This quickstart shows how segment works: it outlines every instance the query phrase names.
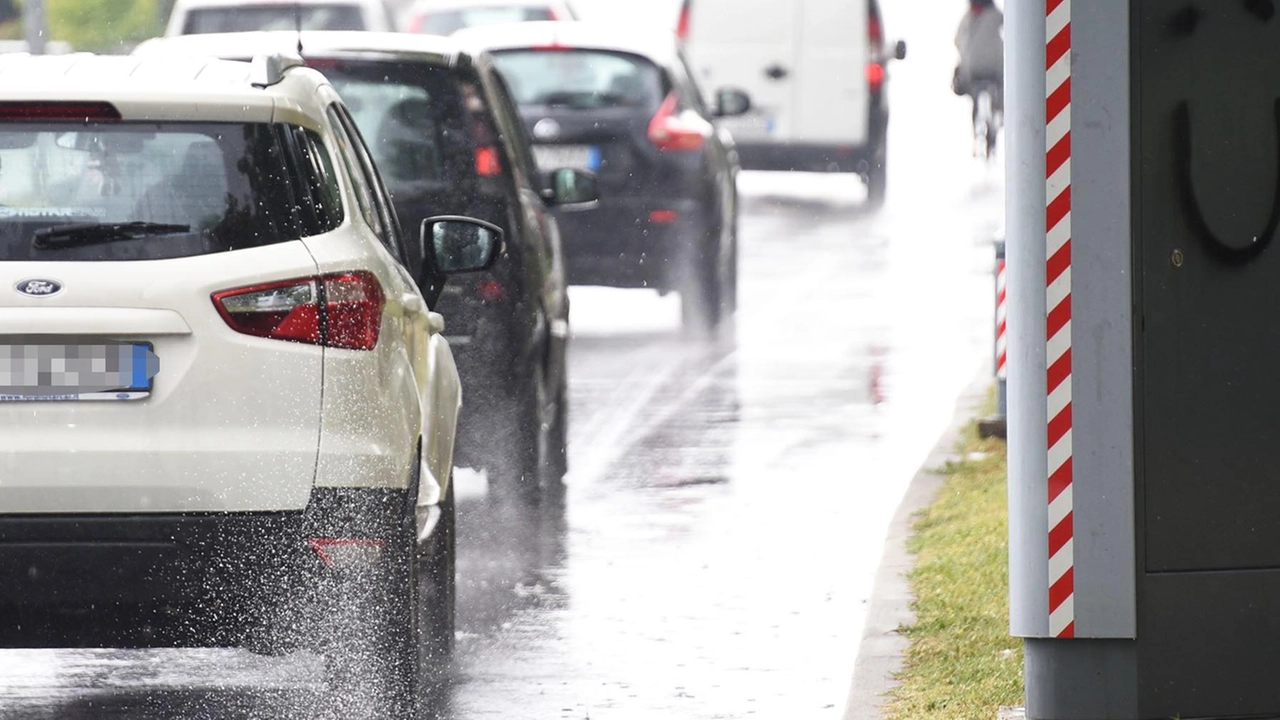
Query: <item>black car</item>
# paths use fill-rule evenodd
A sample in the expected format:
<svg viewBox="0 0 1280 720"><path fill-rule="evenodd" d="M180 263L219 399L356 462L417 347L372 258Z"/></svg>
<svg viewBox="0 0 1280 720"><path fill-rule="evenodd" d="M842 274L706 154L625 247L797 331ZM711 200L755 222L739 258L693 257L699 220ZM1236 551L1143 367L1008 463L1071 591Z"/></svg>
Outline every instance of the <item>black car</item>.
<svg viewBox="0 0 1280 720"><path fill-rule="evenodd" d="M146 53L166 44L184 51L233 58L249 57L266 49L301 49L306 63L322 71L341 95L371 151L404 228L418 228L428 216L466 215L497 224L505 231L506 249L491 270L422 288L430 307L449 319L445 330L456 360L464 394L455 465L485 468L500 492L522 501L536 499L544 482L558 483L567 470L567 352L569 309L559 231L548 205L583 205L595 200L595 178L580 170L539 173L514 104L489 56L466 54L446 38L364 31L204 35L153 41ZM410 267L422 261L424 248L409 247Z"/></svg>
<svg viewBox="0 0 1280 720"><path fill-rule="evenodd" d="M707 108L673 35L577 22L536 22L466 29L452 36L468 46L489 52L509 84L534 143L534 151L541 167L576 167L598 175L601 199L593 208L556 211L565 243L569 283L679 291L686 326L700 332L714 328L737 308L737 159L730 136L713 125L711 118L744 113L751 104L745 93L732 90L717 91L715 106Z"/></svg>

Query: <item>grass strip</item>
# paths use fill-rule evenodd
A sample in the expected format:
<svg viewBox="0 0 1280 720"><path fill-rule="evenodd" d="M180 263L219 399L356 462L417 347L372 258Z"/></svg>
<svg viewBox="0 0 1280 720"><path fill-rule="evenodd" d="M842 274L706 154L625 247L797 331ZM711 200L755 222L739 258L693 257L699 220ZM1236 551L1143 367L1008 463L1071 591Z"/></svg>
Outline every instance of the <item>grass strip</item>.
<svg viewBox="0 0 1280 720"><path fill-rule="evenodd" d="M898 675L900 683L891 693L884 715L891 720L995 720L999 706L1021 706L1023 697L1021 640L1009 637L1006 451L1003 441L979 439L974 426L969 427L963 439L959 461L950 462L942 471L946 479L935 501L917 515L909 548L917 558L909 579L915 598L916 624L899 629L909 641L903 670Z"/></svg>

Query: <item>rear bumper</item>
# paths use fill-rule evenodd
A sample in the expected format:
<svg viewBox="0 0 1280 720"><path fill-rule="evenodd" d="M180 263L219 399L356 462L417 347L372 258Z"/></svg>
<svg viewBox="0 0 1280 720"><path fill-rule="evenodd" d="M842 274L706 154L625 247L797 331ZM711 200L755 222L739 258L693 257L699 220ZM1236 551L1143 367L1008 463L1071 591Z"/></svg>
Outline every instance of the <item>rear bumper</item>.
<svg viewBox="0 0 1280 720"><path fill-rule="evenodd" d="M740 143L736 146L742 168L748 170L822 172L866 173L877 152L876 146L872 144L858 146L797 143Z"/></svg>
<svg viewBox="0 0 1280 720"><path fill-rule="evenodd" d="M866 142L844 143L763 142L757 141L740 141L735 144L741 168L747 170L819 172L833 172L867 174L876 162L883 162L888 121L888 110L881 98L873 97Z"/></svg>
<svg viewBox="0 0 1280 720"><path fill-rule="evenodd" d="M0 647L38 647L56 644L234 645L243 632L264 626L278 610L304 595L330 571L308 542L312 538L353 537L395 540L406 515L406 491L316 489L306 512L155 515L0 515L0 615L28 620L0 625ZM146 637L135 635L171 623L176 630Z"/></svg>
<svg viewBox="0 0 1280 720"><path fill-rule="evenodd" d="M705 234L705 215L709 210L695 200L613 196L601 200L597 207L584 210L563 210L556 213L563 240L567 279L571 285L597 285L628 288L648 287L663 290L674 289L684 266L698 249L697 244Z"/></svg>

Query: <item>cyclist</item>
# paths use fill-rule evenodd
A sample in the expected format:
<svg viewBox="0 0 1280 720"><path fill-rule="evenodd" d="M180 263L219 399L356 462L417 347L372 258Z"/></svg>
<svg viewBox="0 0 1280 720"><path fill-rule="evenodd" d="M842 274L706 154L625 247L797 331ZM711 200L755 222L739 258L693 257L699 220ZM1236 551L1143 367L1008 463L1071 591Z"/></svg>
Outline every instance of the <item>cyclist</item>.
<svg viewBox="0 0 1280 720"><path fill-rule="evenodd" d="M981 90L986 89L990 92L994 112L1003 113L1003 16L992 0L969 0L969 9L961 21L955 37L955 44L960 56L959 64L956 69L953 89L960 95L969 95L973 100L973 115L976 123L978 112L978 98Z"/></svg>

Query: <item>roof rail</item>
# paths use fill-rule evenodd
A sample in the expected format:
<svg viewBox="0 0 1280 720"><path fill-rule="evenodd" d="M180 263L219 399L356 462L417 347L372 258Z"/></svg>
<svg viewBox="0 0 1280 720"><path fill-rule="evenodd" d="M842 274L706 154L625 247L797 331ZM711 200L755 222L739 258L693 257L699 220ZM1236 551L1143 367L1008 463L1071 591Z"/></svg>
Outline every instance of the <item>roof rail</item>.
<svg viewBox="0 0 1280 720"><path fill-rule="evenodd" d="M304 62L300 55L289 53L258 54L252 58L249 78L252 85L256 87L263 88L277 84L283 80L286 71L291 68L303 66Z"/></svg>

